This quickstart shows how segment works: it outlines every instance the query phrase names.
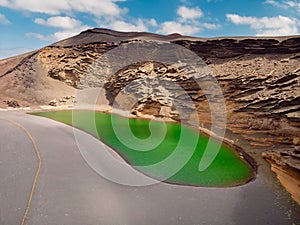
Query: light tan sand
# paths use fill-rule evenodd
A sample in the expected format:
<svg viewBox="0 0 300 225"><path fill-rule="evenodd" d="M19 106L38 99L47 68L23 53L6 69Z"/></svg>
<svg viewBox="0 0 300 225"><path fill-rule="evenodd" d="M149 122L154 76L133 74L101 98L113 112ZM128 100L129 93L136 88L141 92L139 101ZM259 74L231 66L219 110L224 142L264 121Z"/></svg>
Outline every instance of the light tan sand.
<svg viewBox="0 0 300 225"><path fill-rule="evenodd" d="M272 171L276 173L277 177L281 183L292 196L295 201L300 205L300 177L299 173L294 172L289 169L285 169L276 165L272 164L272 168L271 166Z"/></svg>

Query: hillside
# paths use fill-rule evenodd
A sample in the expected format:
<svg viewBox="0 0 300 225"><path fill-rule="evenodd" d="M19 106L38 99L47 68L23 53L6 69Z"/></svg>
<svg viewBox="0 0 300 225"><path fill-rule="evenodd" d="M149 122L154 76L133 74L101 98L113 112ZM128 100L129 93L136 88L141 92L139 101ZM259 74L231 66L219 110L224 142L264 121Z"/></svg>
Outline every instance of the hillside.
<svg viewBox="0 0 300 225"><path fill-rule="evenodd" d="M115 101L120 108L125 108L133 97L140 100L132 107L132 115L142 116L147 114L179 120L177 113L171 99L177 99L181 107L185 107L185 99L180 97L180 91L175 89L167 98L150 93L149 88L140 81L151 77L167 77L183 88L194 101L203 128L209 128L211 118L207 109L207 100L197 85L192 82L185 72L177 68L155 62L141 62L122 69L112 77L108 79L95 75L87 77L86 71L91 69L95 71L105 69L105 64L95 63L99 57L105 53L122 45L137 41L165 41L185 47L198 55L208 66L217 79L222 89L227 109L227 137L241 147L256 160L259 165L264 163L261 155L273 164L273 169L279 176L281 180L299 202L300 197L294 193L300 193L300 188L296 185L289 189L291 183L286 184L291 177L300 183L300 43L300 36L282 37L267 37L263 38L251 37L201 38L178 36L163 36L155 34L133 32L129 33L119 32L103 29L93 29L33 52L0 61L0 107L5 108L9 106L37 108L42 105L55 105L72 104L75 100L76 90L91 87L106 87L106 93L101 101L111 105ZM121 91L132 81L138 82L136 86L132 88L129 95ZM194 112L190 111L182 120L189 121ZM160 89L164 88L160 84L155 88ZM208 82L204 78L201 82Z"/></svg>

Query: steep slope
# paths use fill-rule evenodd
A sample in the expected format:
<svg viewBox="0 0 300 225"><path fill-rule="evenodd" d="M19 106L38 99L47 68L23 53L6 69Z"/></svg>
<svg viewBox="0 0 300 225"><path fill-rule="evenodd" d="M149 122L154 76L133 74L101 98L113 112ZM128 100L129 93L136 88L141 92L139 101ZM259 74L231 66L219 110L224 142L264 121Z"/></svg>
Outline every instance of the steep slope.
<svg viewBox="0 0 300 225"><path fill-rule="evenodd" d="M1 71L0 78L0 107L5 107L11 102L16 102L23 107L39 105L44 104L48 104L50 100L55 98L72 95L75 93L75 89L49 77L48 74L43 65L38 58L40 51L36 51L31 53L13 58L2 60L0 62Z"/></svg>

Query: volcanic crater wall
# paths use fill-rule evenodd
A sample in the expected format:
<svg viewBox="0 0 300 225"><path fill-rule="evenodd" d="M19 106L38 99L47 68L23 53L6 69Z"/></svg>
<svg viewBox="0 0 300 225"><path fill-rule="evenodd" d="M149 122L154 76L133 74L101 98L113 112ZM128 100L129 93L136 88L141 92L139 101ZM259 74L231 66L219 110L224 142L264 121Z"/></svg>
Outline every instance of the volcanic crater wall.
<svg viewBox="0 0 300 225"><path fill-rule="evenodd" d="M163 117L168 117L174 120L178 120L178 112L172 103L176 98L183 108L189 112L185 119L188 120L193 117L193 110L189 111L184 103L186 97L179 91L168 92L162 84L150 88L139 80L158 76L176 82L194 101L202 126L209 127L210 121L210 114L206 97L201 89L182 71L169 65L161 65L154 62L142 62L138 65L133 65L120 71L113 78L101 77L95 71L107 69L105 63L94 63L98 58L106 52L126 43L139 40L148 41L153 38L172 42L195 52L209 67L212 75L216 77L223 91L227 110L227 129L241 136L253 149L268 150L275 150L286 161L299 160L300 136L300 37L264 38L228 38L202 39L179 37L148 36L136 33L129 35L107 32L89 30L76 37L52 45L17 60L5 69L1 70L0 78L1 99L15 98L21 106L27 105L48 104L50 99L59 94L65 95L79 88L83 89L89 87L106 87L106 96L111 104L121 91L125 93L117 101L120 107L133 99L133 92L138 101L133 105L132 113L136 115L150 114ZM124 89L127 82L138 82L130 89ZM300 171L298 163L289 163L290 167ZM272 152L265 157L272 158ZM49 79L58 81L52 84ZM57 90L69 90L62 93ZM165 95L154 95L161 92ZM210 82L205 79L201 82ZM0 65L6 65L5 61Z"/></svg>

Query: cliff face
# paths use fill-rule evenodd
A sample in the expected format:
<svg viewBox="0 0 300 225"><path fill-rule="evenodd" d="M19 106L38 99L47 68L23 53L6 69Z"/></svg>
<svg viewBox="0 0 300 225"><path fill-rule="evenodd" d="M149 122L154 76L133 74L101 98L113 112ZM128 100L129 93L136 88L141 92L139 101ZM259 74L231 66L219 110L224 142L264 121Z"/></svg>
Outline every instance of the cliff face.
<svg viewBox="0 0 300 225"><path fill-rule="evenodd" d="M101 55L117 46L113 44L98 42L100 43L85 44L81 45L64 47L58 46L51 46L44 48L39 52L38 57L39 62L43 65L46 70L49 77L59 80L65 83L70 86L77 88L80 81L83 77L83 75L95 60Z"/></svg>
<svg viewBox="0 0 300 225"><path fill-rule="evenodd" d="M267 151L263 156L273 163L290 168L299 173L300 123L300 37L262 38L248 38L244 37L205 39L176 36L163 36L145 33L125 33L99 29L94 29L26 55L0 61L0 106L5 107L8 100L14 99L20 106L27 106L49 104L50 100L63 98L74 94L77 88L104 86L106 90L106 97L109 103L116 102L118 107L125 108L132 104L131 113L139 116L147 114L179 120L178 111L175 106L174 102L185 110L186 114L181 120L189 121L196 112L199 116L201 125L208 128L211 120L206 97L201 89L188 75L184 70L157 62L141 62L124 68L116 73L113 77L107 78L92 74L86 77L86 71L90 69L97 71L106 69L104 64L94 63L102 54L123 44L137 40L148 41L152 40L167 41L184 47L194 52L206 63L221 86L225 100L227 111L227 128L236 135L234 142L243 145L254 158L259 158L262 151ZM188 109L186 103L186 96L182 94L180 90L162 83L149 85L142 82L143 79L151 79L157 77L174 82L185 91L194 102L198 112ZM131 82L137 82L130 87L125 87ZM209 80L201 79L203 83L207 82L209 88ZM131 101L138 98L137 102Z"/></svg>
<svg viewBox="0 0 300 225"><path fill-rule="evenodd" d="M228 38L212 40L201 41L177 40L172 42L184 46L197 53L200 57L207 58L231 58L236 57L247 54L256 55L262 55L269 54L274 55L291 54L295 54L299 53L299 47L300 37L293 37L283 40L273 38L255 39L251 38L237 39L232 39Z"/></svg>

